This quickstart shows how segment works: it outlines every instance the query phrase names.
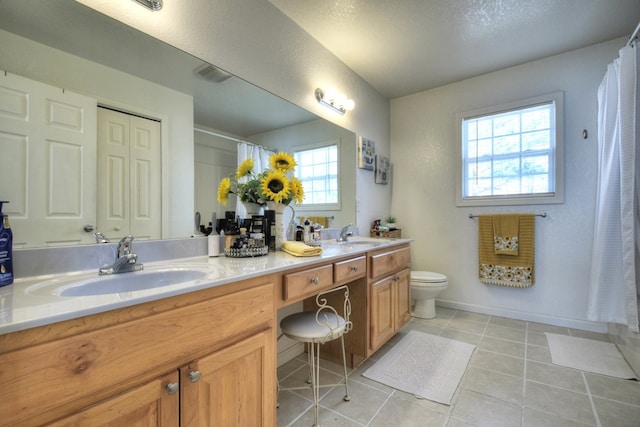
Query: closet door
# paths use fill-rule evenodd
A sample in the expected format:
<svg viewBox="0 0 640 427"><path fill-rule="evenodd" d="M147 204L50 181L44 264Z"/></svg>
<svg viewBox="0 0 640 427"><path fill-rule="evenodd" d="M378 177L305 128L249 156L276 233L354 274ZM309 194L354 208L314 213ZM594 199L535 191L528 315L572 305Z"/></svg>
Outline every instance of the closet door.
<svg viewBox="0 0 640 427"><path fill-rule="evenodd" d="M0 75L0 199L10 201L2 210L9 215L14 237L14 247L31 246L43 246L94 242L93 237L83 229L86 224L95 224L96 218L95 198L96 188L96 121L97 101L91 98L12 74Z"/></svg>
<svg viewBox="0 0 640 427"><path fill-rule="evenodd" d="M139 240L161 238L161 190L160 123L153 120L146 119L99 107L98 118L98 213L97 228L113 241L132 233Z"/></svg>

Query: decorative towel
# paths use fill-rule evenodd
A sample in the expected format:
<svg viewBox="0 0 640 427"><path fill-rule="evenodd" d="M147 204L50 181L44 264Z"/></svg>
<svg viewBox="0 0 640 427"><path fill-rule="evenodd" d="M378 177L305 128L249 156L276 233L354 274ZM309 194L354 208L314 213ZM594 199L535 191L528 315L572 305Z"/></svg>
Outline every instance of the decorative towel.
<svg viewBox="0 0 640 427"><path fill-rule="evenodd" d="M518 220L518 254L513 256L495 253L494 238L494 215L480 215L478 223L479 237L478 241L479 265L479 275L481 283L504 286L517 287L530 287L535 283L534 270L534 260L535 214L520 214Z"/></svg>
<svg viewBox="0 0 640 427"><path fill-rule="evenodd" d="M519 241L518 243L519 220L519 215L515 214L500 214L498 215L493 215L493 227L494 249L494 253L498 254L514 256L518 256Z"/></svg>
<svg viewBox="0 0 640 427"><path fill-rule="evenodd" d="M296 241L284 241L282 244L282 250L292 255L301 257L310 256L317 256L322 254L322 247L313 247L306 244L302 242Z"/></svg>

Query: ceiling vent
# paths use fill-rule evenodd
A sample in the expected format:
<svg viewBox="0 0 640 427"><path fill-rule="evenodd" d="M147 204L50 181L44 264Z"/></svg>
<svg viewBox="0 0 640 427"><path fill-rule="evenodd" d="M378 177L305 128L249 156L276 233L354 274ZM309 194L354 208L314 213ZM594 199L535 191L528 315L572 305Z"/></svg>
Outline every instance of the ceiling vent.
<svg viewBox="0 0 640 427"><path fill-rule="evenodd" d="M232 75L210 64L205 63L201 66L197 67L194 71L196 74L205 79L213 82L220 83L225 81L232 77Z"/></svg>

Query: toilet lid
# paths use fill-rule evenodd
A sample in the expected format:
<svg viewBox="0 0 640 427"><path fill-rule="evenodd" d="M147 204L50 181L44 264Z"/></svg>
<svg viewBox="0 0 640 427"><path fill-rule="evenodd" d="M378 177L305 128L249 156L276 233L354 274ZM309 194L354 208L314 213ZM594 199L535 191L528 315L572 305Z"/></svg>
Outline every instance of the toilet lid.
<svg viewBox="0 0 640 427"><path fill-rule="evenodd" d="M438 283L443 282L447 280L446 276L438 273L427 271L411 271L411 280L413 281L427 283Z"/></svg>

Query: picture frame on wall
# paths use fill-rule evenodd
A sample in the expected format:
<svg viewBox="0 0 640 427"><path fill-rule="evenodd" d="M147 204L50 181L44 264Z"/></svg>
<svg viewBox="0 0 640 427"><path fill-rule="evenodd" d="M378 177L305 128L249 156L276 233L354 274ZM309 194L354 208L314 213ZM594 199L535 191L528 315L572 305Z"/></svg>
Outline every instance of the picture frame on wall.
<svg viewBox="0 0 640 427"><path fill-rule="evenodd" d="M360 136L358 139L358 168L374 171L375 155L375 142L369 139Z"/></svg>
<svg viewBox="0 0 640 427"><path fill-rule="evenodd" d="M390 160L387 156L375 155L375 183L380 184L388 184L389 180L390 170Z"/></svg>

